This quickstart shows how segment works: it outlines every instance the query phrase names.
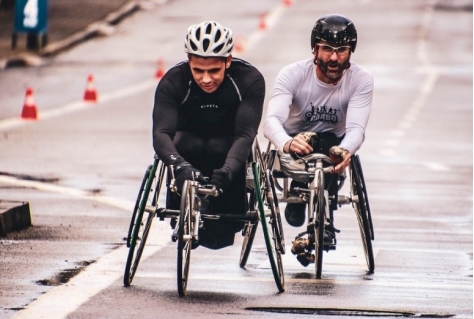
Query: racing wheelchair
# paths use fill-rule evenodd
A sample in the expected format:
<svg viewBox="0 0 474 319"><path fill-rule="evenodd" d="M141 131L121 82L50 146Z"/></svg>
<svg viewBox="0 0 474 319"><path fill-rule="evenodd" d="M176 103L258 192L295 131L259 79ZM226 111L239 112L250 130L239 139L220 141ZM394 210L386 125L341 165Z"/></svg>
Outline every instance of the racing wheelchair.
<svg viewBox="0 0 474 319"><path fill-rule="evenodd" d="M244 268L250 253L259 222L261 223L268 255L272 270L273 276L279 292L283 292L285 288L284 274L281 254L285 254L283 232L275 188L266 170L257 141L255 141L252 156L256 161L249 161L246 168L246 186L249 211L245 215L207 214L203 207L207 196L220 196L214 185L202 185L198 182L193 180L185 181L182 190L179 210L159 206L158 201L164 182L171 191L176 191L172 167L168 167L155 155L153 164L148 167L143 178L130 222L126 243L129 250L126 262L124 276L124 286L130 286L136 272L154 219L158 218L162 221L168 218L175 218L176 222L171 235L171 240L177 243L177 286L179 296L185 296L188 284L192 247L199 242L199 230L206 219L245 222L242 232L243 240L239 263L240 267Z"/></svg>
<svg viewBox="0 0 474 319"><path fill-rule="evenodd" d="M287 154L278 153L269 142L266 152L262 153L263 161L267 163L268 176L270 183L276 187L278 191L276 202L297 203L305 203L307 208L306 230L296 236L295 241L300 240L303 236L307 235L300 246L294 244L291 251L295 254L308 260L305 266L311 262L315 262L315 274L317 279L321 279L323 260L323 251L336 250L336 240L328 240L327 231L333 232L338 230L334 228L333 223L334 219L332 205L336 203L339 207L346 204L351 204L356 214L369 273L373 273L375 268L374 257L372 245L374 238L374 232L367 192L360 159L357 154L352 155L350 165L347 170L350 180L350 195L329 195L325 182L325 177L332 173L335 165L329 157L323 154L315 153L296 159ZM290 190L289 179L304 183L309 187L296 187ZM347 176L345 172L338 176L338 190L341 190Z"/></svg>

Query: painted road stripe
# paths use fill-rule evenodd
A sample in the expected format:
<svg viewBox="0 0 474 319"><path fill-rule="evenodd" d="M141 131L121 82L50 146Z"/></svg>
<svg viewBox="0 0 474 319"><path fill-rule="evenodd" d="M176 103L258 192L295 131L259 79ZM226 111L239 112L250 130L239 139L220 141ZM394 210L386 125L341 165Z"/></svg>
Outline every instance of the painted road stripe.
<svg viewBox="0 0 474 319"><path fill-rule="evenodd" d="M76 276L71 279L68 283L54 288L42 295L23 310L19 311L11 318L18 319L42 318L49 319L61 319L66 317L77 309L84 303L119 279L123 278L125 264L128 253L128 249L125 245L106 255L100 258L94 263L88 266ZM170 227L165 223L160 223L156 222L152 224L151 234L149 237L140 262L142 262L162 249L170 240Z"/></svg>
<svg viewBox="0 0 474 319"><path fill-rule="evenodd" d="M8 184L10 185L43 191L56 193L94 201L112 206L121 209L132 212L135 203L130 201L125 200L108 196L95 195L85 191L81 190L54 185L36 181L30 181L18 179L13 177L5 176L0 176L0 183Z"/></svg>
<svg viewBox="0 0 474 319"><path fill-rule="evenodd" d="M442 164L433 162L425 162L421 164L435 171L446 172L452 171L451 170L451 168Z"/></svg>
<svg viewBox="0 0 474 319"><path fill-rule="evenodd" d="M49 110L40 111L37 118L40 120L62 116L74 112L94 107L95 108L99 105L131 95L156 87L158 81L154 80L147 80L128 87L119 89L108 93L101 94L98 103L90 103L82 101L77 101L66 104L61 107ZM11 119L0 120L0 131L10 129L24 125L35 123L37 121L28 120L24 120L20 118L11 118Z"/></svg>
<svg viewBox="0 0 474 319"><path fill-rule="evenodd" d="M432 20L433 10L435 2L433 0L425 9L422 19L422 25L419 34L418 33L417 52L418 59L422 64L422 72L426 73L427 77L419 89L418 93L408 111L398 125L398 136L404 136L406 131L411 128L413 124L419 117L422 110L426 105L427 99L431 94L435 86L439 76L439 68L432 63L428 55L427 40L428 31ZM385 143L385 145L394 147L400 144L400 140L389 139ZM390 149L385 149L380 152L381 155L388 156L393 156L396 154Z"/></svg>

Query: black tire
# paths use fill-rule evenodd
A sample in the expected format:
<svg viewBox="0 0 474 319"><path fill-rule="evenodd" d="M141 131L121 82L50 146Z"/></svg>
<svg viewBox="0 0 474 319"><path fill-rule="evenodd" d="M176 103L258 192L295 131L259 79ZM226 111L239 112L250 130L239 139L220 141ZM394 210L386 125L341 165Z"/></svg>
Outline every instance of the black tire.
<svg viewBox="0 0 474 319"><path fill-rule="evenodd" d="M367 211L368 220L370 228L371 239L374 240L374 232L372 220L371 215L371 211L369 203L365 181L362 168L361 166L360 159L358 155L354 155L352 159L353 164L357 171L359 175L363 192L365 198L365 202Z"/></svg>
<svg viewBox="0 0 474 319"><path fill-rule="evenodd" d="M186 295L188 281L192 243L192 220L191 216L192 212L192 204L194 200L193 189L189 182L185 181L183 186L181 198L179 222L178 237L177 269L177 278L178 294L182 297Z"/></svg>
<svg viewBox="0 0 474 319"><path fill-rule="evenodd" d="M315 217L317 221L315 224L314 232L315 244L315 264L316 278L320 280L322 273L323 256L324 244L325 222L326 216L325 218L326 207L327 203L324 194L324 174L321 170L317 170L317 175L314 177L317 178L317 193L315 197L316 201L314 205L315 209Z"/></svg>
<svg viewBox="0 0 474 319"><path fill-rule="evenodd" d="M252 165L254 177L255 189L255 195L257 199L257 204L265 240L267 251L273 274L275 282L280 293L285 291L285 284L283 267L280 250L275 248L277 247L276 242L275 228L269 226L265 212L264 205L263 193L265 193L265 189L261 186L266 184L261 181L265 179L260 177L259 166L255 161ZM270 215L270 220L273 218Z"/></svg>
<svg viewBox="0 0 474 319"><path fill-rule="evenodd" d="M271 216L270 223L272 226L275 242L276 248L281 254L285 254L286 252L283 227L281 219L281 215L279 206L278 199L275 187L274 179L271 175L270 170L267 170L266 176L265 180L267 185L266 188L266 203L269 208L271 212Z"/></svg>
<svg viewBox="0 0 474 319"><path fill-rule="evenodd" d="M245 225L242 231L243 240L239 263L240 268L245 268L253 243L254 239L258 226L258 221L255 222L249 221L245 223ZM249 207L249 211L256 211L256 202L254 189L250 187L247 187L247 192L249 193L248 198Z"/></svg>
<svg viewBox="0 0 474 319"><path fill-rule="evenodd" d="M145 188L146 182L149 176L150 171L152 167L150 164L147 169L144 175L138 194L132 214L132 216L130 222L126 243L128 248L130 248L130 242L132 235L133 226L135 225L135 221L137 213L139 209L139 205L143 196L143 192Z"/></svg>
<svg viewBox="0 0 474 319"><path fill-rule="evenodd" d="M258 223L250 222L250 221L245 224L243 231L243 235L244 239L243 238L242 248L240 256L239 266L242 268L245 268L253 243L258 226Z"/></svg>
<svg viewBox="0 0 474 319"><path fill-rule="evenodd" d="M365 255L369 273L373 273L375 269L375 266L372 243L373 233L373 228L371 225L371 221L365 182L363 178L362 172L358 156L354 155L351 161L351 188L352 196L357 198L357 201L353 201L352 205L355 211L358 222Z"/></svg>
<svg viewBox="0 0 474 319"><path fill-rule="evenodd" d="M129 231L130 240L127 240L127 245L129 248L129 252L127 258L124 275L124 286L129 287L133 279L139 264L152 223L155 216L155 212L146 211L149 195L153 191L152 187L157 170L159 171L154 192L154 197L153 201L157 202L160 191L164 173L164 164L157 159L155 159L154 164L147 169L143 180L137 200L136 206L132 215L132 219Z"/></svg>
<svg viewBox="0 0 474 319"><path fill-rule="evenodd" d="M270 151L264 159L267 163L266 168L266 173L265 177L266 187L267 193L266 202L270 209L272 213L272 227L274 227L274 232L276 236L276 246L281 254L285 254L286 251L283 226L281 220L281 215L279 206L278 197L276 190L277 186L277 179L273 176L272 172L276 155L276 151Z"/></svg>

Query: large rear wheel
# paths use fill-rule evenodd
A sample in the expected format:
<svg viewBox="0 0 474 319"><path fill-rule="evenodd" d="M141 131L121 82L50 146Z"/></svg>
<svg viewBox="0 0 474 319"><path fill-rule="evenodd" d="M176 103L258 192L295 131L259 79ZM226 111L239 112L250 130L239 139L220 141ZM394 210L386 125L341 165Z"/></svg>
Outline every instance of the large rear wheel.
<svg viewBox="0 0 474 319"><path fill-rule="evenodd" d="M275 242L276 248L281 254L285 254L286 252L285 244L283 227L281 219L281 215L275 185L275 179L271 175L271 171L267 169L266 182L267 183L266 190L266 203L271 212L271 220L270 220L275 238Z"/></svg>
<svg viewBox="0 0 474 319"><path fill-rule="evenodd" d="M324 175L321 169L317 169L315 178L317 179L316 189L315 204L314 202L315 216L316 220L314 229L315 247L315 264L316 278L321 279L323 259L324 241L325 225L327 202L325 198L324 181Z"/></svg>
<svg viewBox="0 0 474 319"><path fill-rule="evenodd" d="M259 213L265 240L267 251L273 274L278 289L281 293L285 290L285 286L283 266L281 256L281 251L277 247L277 236L275 233L275 227L270 227L267 218L265 211L263 194L266 190L261 185L265 185L260 177L259 165L253 161L252 165L254 177L255 189ZM273 213L271 211L270 218L270 225L274 224L272 218Z"/></svg>
<svg viewBox="0 0 474 319"><path fill-rule="evenodd" d="M161 161L155 158L154 164L148 167L144 176L132 216L131 223L129 229L129 233L127 237L127 245L129 248L129 252L127 258L124 275L124 286L129 286L133 279L139 264L152 223L155 216L155 212L153 208L157 205L163 179L164 175L165 167ZM146 210L150 193L154 193L151 205L151 209ZM155 189L152 188L155 182Z"/></svg>
<svg viewBox="0 0 474 319"><path fill-rule="evenodd" d="M375 265L372 244L373 234L373 228L371 220L370 211L367 195L366 185L363 177L359 157L354 155L351 161L351 187L352 197L356 200L353 200L352 205L355 211L357 217L366 260L369 273L374 273Z"/></svg>

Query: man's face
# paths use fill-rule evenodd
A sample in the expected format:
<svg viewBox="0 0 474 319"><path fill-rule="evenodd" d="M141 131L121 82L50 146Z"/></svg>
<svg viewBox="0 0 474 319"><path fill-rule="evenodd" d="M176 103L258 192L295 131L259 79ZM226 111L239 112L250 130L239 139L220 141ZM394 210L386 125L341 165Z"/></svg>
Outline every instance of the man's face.
<svg viewBox="0 0 474 319"><path fill-rule="evenodd" d="M342 76L347 68L349 64L350 54L350 46L333 45L323 41L316 44L314 50L314 55L318 65L317 75L320 80L326 83L333 83L338 81Z"/></svg>
<svg viewBox="0 0 474 319"><path fill-rule="evenodd" d="M198 85L204 92L209 93L213 93L220 86L224 79L225 73L225 69L229 67L231 62L231 55L227 58L216 57L212 57L206 58L193 55L189 55L188 59L192 74L194 79Z"/></svg>

